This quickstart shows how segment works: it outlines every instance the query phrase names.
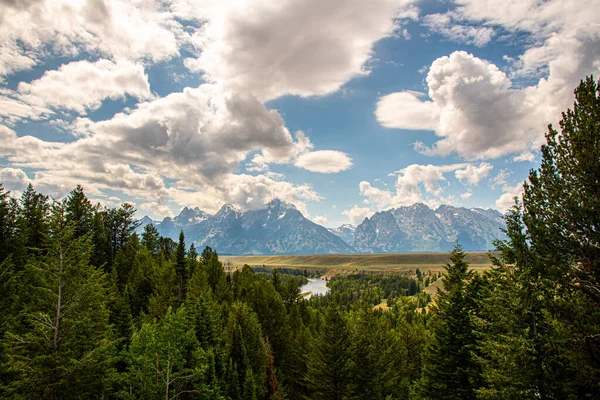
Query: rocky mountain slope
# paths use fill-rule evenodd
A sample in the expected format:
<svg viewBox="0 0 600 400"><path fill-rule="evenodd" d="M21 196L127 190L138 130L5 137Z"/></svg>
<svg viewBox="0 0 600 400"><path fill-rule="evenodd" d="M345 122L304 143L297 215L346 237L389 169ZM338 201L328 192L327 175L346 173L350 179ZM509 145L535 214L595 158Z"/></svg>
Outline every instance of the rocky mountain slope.
<svg viewBox="0 0 600 400"><path fill-rule="evenodd" d="M328 228L329 231L339 237L347 243L350 243L353 239L356 228L354 225L348 224L344 224L336 228Z"/></svg>
<svg viewBox="0 0 600 400"><path fill-rule="evenodd" d="M493 249L492 241L506 237L499 229L505 226L502 214L495 210L473 209L443 205L434 210L423 204L418 203L411 206L392 209L376 213L371 218L366 218L357 228L350 244L359 252L368 253L410 252L417 251L450 251L457 241L468 251L484 251Z"/></svg>
<svg viewBox="0 0 600 400"><path fill-rule="evenodd" d="M380 253L432 251L450 251L457 241L468 251L484 251L493 249L492 241L505 237L500 228L505 226L502 214L495 210L471 209L443 205L434 210L421 203L379 212L366 219L357 227L348 224L335 228L327 229L305 218L293 205L274 199L262 209L243 212L231 205L225 205L213 216L197 208L184 208L178 216L158 222L147 217L141 218L140 232L147 223L154 224L161 235L177 240L180 230L184 231L187 243L193 243L200 249L209 245L223 255L318 254Z"/></svg>
<svg viewBox="0 0 600 400"><path fill-rule="evenodd" d="M264 209L243 212L230 205L224 205L214 216L197 209L184 208L176 218L165 218L162 222L155 224L160 234L176 240L182 229L188 243L192 242L200 249L209 245L223 255L280 254L326 254L353 253L354 249L337 236L331 233L325 228L305 218L293 205L273 199Z"/></svg>

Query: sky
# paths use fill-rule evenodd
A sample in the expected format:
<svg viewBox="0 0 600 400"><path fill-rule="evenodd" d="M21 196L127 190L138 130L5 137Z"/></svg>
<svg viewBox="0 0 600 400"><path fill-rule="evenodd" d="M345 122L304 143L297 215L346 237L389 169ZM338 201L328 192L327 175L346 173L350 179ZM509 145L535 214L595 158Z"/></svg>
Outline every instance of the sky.
<svg viewBox="0 0 600 400"><path fill-rule="evenodd" d="M0 182L17 197L30 182L39 191L59 199L80 183L91 200L112 207L130 201L142 215L157 219L177 215L183 207L197 207L212 214L227 202L243 210L258 209L275 198L294 204L307 218L331 228L348 222L356 225L374 212L421 202L433 208L441 204L506 210L520 193L529 170L540 166L540 150L549 122L557 126L561 113L574 104L573 88L587 75L600 76L600 12L600 0L466 0L450 1L376 0L156 0L0 0Z"/></svg>

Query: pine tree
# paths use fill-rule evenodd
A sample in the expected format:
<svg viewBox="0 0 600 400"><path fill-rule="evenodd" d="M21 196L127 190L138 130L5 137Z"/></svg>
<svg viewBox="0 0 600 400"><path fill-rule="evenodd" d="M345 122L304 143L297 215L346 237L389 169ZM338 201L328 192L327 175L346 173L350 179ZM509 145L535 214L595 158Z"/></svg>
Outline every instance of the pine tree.
<svg viewBox="0 0 600 400"><path fill-rule="evenodd" d="M187 279L187 267L186 252L185 237L183 231L181 231L179 236L179 240L176 252L175 270L176 270L178 285L178 303L180 306L183 302L185 295Z"/></svg>
<svg viewBox="0 0 600 400"><path fill-rule="evenodd" d="M152 255L157 255L160 248L160 235L156 227L151 224L147 224L144 228L142 235L142 240L141 242L144 247L152 253Z"/></svg>
<svg viewBox="0 0 600 400"><path fill-rule="evenodd" d="M73 222L76 227L75 236L80 237L90 232L92 227L94 208L86 196L81 185L77 185L69 194L66 199L66 208L68 220Z"/></svg>
<svg viewBox="0 0 600 400"><path fill-rule="evenodd" d="M600 211L600 96L600 80L597 84L592 77L587 77L575 90L575 102L573 108L563 113L560 123L561 133L549 125L546 136L547 144L542 147L542 163L540 169L530 171L529 181L524 184L525 191L523 199L523 219L536 252L548 259L544 273L553 275L564 284L576 285L600 306Z"/></svg>
<svg viewBox="0 0 600 400"><path fill-rule="evenodd" d="M351 378L350 371L350 361L349 346L350 342L347 325L341 312L334 306L330 306L327 310L325 321L320 333L314 342L313 347L307 355L307 371L305 379L309 388L312 392L311 399L321 400L338 400L345 399L348 393Z"/></svg>
<svg viewBox="0 0 600 400"><path fill-rule="evenodd" d="M541 168L531 171L524 187L523 206L518 203L507 216L507 240L497 244L502 253L489 277L493 287L484 306L486 340L483 345L484 375L490 388L481 390L482 395L491 398L592 398L600 394L600 307L600 235L597 228L600 223L600 184L598 171L600 167L600 85L590 76L576 88L574 108L562 114L560 133L550 125L546 136L547 144L543 146Z"/></svg>
<svg viewBox="0 0 600 400"><path fill-rule="evenodd" d="M281 277L277 268L274 268L272 272L271 282L278 293L283 296L283 284L281 278Z"/></svg>
<svg viewBox="0 0 600 400"><path fill-rule="evenodd" d="M249 367L252 373L257 396L262 399L267 391L267 376L268 356L264 341L261 327L256 314L249 306L243 303L237 302L232 305L225 331L225 350L226 358L237 372L238 381L243 391L247 370Z"/></svg>
<svg viewBox="0 0 600 400"><path fill-rule="evenodd" d="M9 192L5 192L1 182L0 184L0 264L4 261L12 251L15 232L16 219L11 206Z"/></svg>
<svg viewBox="0 0 600 400"><path fill-rule="evenodd" d="M496 243L501 254L498 259L493 258L494 268L488 273L489 293L482 300L483 339L481 343L483 376L487 385L480 389L480 397L494 399L572 398L573 394L569 384L575 372L559 349L568 347L570 340L558 331L556 321L549 312L560 303L555 280L550 276L543 273L544 260L529 246L531 242L523 225L521 205L517 203L506 216L508 240Z"/></svg>
<svg viewBox="0 0 600 400"><path fill-rule="evenodd" d="M193 243L191 243L187 252L186 257L188 277L192 277L196 272L199 268L199 259L198 261L199 256L195 247Z"/></svg>
<svg viewBox="0 0 600 400"><path fill-rule="evenodd" d="M439 290L436 304L433 309L432 326L433 336L432 341L426 351L424 369L419 391L422 398L427 399L476 399L476 390L480 387L480 374L478 365L472 352L476 349L477 341L471 314L474 306L471 299L467 295L467 286L472 277L472 273L468 271L468 265L464 260L465 254L457 243L450 256L451 263L445 265L446 272L443 278L443 288Z"/></svg>
<svg viewBox="0 0 600 400"><path fill-rule="evenodd" d="M49 212L49 208L48 197L36 192L30 183L20 198L20 210L18 224L24 239L25 246L32 250L41 249L48 231L48 225L46 219Z"/></svg>
<svg viewBox="0 0 600 400"><path fill-rule="evenodd" d="M202 252L201 257L201 261L204 265L208 265L209 262L213 255L214 254L216 254L216 252L212 250L212 248L208 246L206 246Z"/></svg>
<svg viewBox="0 0 600 400"><path fill-rule="evenodd" d="M26 268L26 281L28 286L20 298L24 305L18 320L7 334L2 348L7 356L8 369L16 376L6 389L11 397L21 395L27 398L59 398L63 399L87 397L93 397L102 391L102 379L109 367L112 344L109 340L111 333L108 318L107 300L108 296L106 279L103 273L89 264L92 248L89 236L75 237L75 226L67 220L65 203L55 203L49 216L47 236L43 239L44 256L30 260Z"/></svg>
<svg viewBox="0 0 600 400"><path fill-rule="evenodd" d="M215 294L219 285L225 281L225 274L222 263L218 259L217 253L210 251L210 258L206 264L209 285ZM202 257L204 261L205 252L204 251Z"/></svg>

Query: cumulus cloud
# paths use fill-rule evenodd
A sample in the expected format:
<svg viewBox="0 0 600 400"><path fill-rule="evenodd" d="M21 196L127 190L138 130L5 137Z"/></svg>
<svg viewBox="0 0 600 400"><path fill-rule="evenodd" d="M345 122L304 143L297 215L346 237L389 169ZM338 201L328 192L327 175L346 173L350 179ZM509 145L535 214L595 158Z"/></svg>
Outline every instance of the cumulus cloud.
<svg viewBox="0 0 600 400"><path fill-rule="evenodd" d="M352 208L342 211L341 214L347 216L349 220L352 225L357 226L364 221L364 219L373 215L375 213L371 209L354 205Z"/></svg>
<svg viewBox="0 0 600 400"><path fill-rule="evenodd" d="M88 191L98 197L103 189L119 190L128 195L139 199L146 209L151 209L157 214L166 215L166 203L171 200L177 204L199 206L207 211L216 211L216 207L225 203L237 204L244 209L259 208L272 199L279 198L294 204L307 216L306 202L322 199L310 185L284 182L284 175L268 171L268 163L292 163L298 160L302 167L327 172L346 169L352 162L341 152L323 153L331 158L337 157L337 161L329 164L320 158L323 154L319 151L311 151L314 147L303 131L291 136L277 110L269 110L254 97L225 92L214 85L206 84L194 89L188 88L182 92L140 103L132 110L126 110L107 120L97 122L84 118L57 124L76 133L77 140L69 143L48 142L29 136L18 137L15 132L6 127L0 127L0 153L6 156L13 166L26 167L37 171L33 180L36 187L40 185L58 196L65 194L78 183L83 183ZM263 175L253 176L237 173L239 165L253 152L252 165L262 168ZM165 178L176 181L169 189L165 185ZM318 156L311 163L310 155Z"/></svg>
<svg viewBox="0 0 600 400"><path fill-rule="evenodd" d="M459 181L464 182L468 185L477 185L482 179L487 177L493 169L492 165L488 163L483 162L476 166L471 164L466 166L464 169L460 169L455 171L455 176Z"/></svg>
<svg viewBox="0 0 600 400"><path fill-rule="evenodd" d="M167 205L163 204L160 204L156 202L150 202L148 203L144 203L140 204L139 208L152 213L154 217L158 217L162 218L167 217L173 217L174 215Z"/></svg>
<svg viewBox="0 0 600 400"><path fill-rule="evenodd" d="M439 58L432 63L427 78L430 101L409 96L410 92L395 93L382 97L378 104L376 114L381 124L388 127L407 129L431 129L441 138L430 148L417 141L415 148L424 154L444 156L455 153L467 159L484 159L516 154L515 161L529 161L533 159L532 150L537 149L544 139L543 134L548 123L556 123L560 117L560 112L571 106L573 101L572 90L584 76L600 73L600 27L597 15L588 11L600 7L600 0L593 0L584 6L575 1L552 0L541 2L537 1L463 0L455 9L444 15L436 14L425 18L431 29L452 38L456 33L452 26L463 23L497 29L526 38L526 50L513 61L508 75L493 64L464 52L454 52L450 56ZM523 78L540 78L535 85L514 88L512 79Z"/></svg>
<svg viewBox="0 0 600 400"><path fill-rule="evenodd" d="M328 222L328 218L324 216L315 216L312 220L313 222L317 224L322 225L326 224Z"/></svg>
<svg viewBox="0 0 600 400"><path fill-rule="evenodd" d="M426 94L415 92L402 92L394 93L384 96L378 101L375 113L377 119L384 127L393 128L419 130L431 130L435 129L438 123L440 111L438 105L431 101L424 101L420 99Z"/></svg>
<svg viewBox="0 0 600 400"><path fill-rule="evenodd" d="M140 204L140 208L167 215L166 204L197 205L209 211L226 202L248 209L256 208L276 197L295 204L306 216L306 202L322 199L310 185L286 183L284 175L268 170L272 164L292 164L315 172L334 173L349 169L353 162L347 154L333 150L316 150L304 132L289 133L279 112L265 108L264 101L286 94L309 96L333 93L350 79L368 74L373 45L379 39L402 32L401 19L419 17L413 0L378 0L369 4L358 1L269 2L261 0L239 2L235 7L226 2L177 0L144 2L119 0L37 0L0 2L0 81L14 73L43 65L53 56L75 59L28 82L21 82L12 90L0 88L0 152L13 168L24 168L37 188L60 198L79 182L85 185L88 194L109 203L103 191L112 188ZM151 94L146 67L179 57L181 47L197 55L182 61L190 70L202 71L205 84L158 98ZM22 120L43 120L51 117L50 126L74 136L68 143L45 141L29 135L28 125L18 126L19 135L9 128ZM84 115L100 108L105 100L132 99L139 103L103 121ZM256 176L239 173L240 164L246 162L246 171L261 174Z"/></svg>
<svg viewBox="0 0 600 400"><path fill-rule="evenodd" d="M187 88L182 92L170 94L166 97L139 104L132 112L118 114L110 120L92 123L88 128L92 135L77 142L78 149L87 153L99 152L118 155L123 161L157 171L163 171L172 178L187 176L189 180L196 183L214 179L224 174L233 173L250 151L260 151L264 162L283 162L294 154L295 144L279 113L274 110L268 110L253 97L233 94L225 94L212 85L203 85L195 89Z"/></svg>
<svg viewBox="0 0 600 400"><path fill-rule="evenodd" d="M523 193L523 187L522 182L513 186L503 186L504 193L496 200L495 205L497 209L503 212L507 211L511 207L515 204L514 199L515 197L520 198Z"/></svg>
<svg viewBox="0 0 600 400"><path fill-rule="evenodd" d="M80 114L85 114L87 110L93 110L99 108L103 100L124 98L127 94L142 100L150 98L150 88L147 76L142 65L129 62L114 63L108 60L100 60L93 63L88 61L77 61L66 64L55 70L45 72L42 77L29 83L21 82L18 86L18 96L20 100L34 107L45 109L49 107L76 111Z"/></svg>
<svg viewBox="0 0 600 400"><path fill-rule="evenodd" d="M352 165L352 159L346 154L340 151L328 150L322 150L318 151L315 151L302 154L295 160L295 165L313 172L330 173L337 173L349 169Z"/></svg>
<svg viewBox="0 0 600 400"><path fill-rule="evenodd" d="M473 193L470 191L463 193L459 196L464 200L467 200L472 197Z"/></svg>
<svg viewBox="0 0 600 400"><path fill-rule="evenodd" d="M360 194L366 198L366 202L375 205L380 209L411 205L420 202L431 205L451 202L453 200L452 196L443 197L443 189L440 183L446 181L444 174L459 171L467 171L470 166L479 172L479 167L475 167L470 164L464 163L444 165L439 166L414 164L408 166L389 175L397 175L397 179L395 185L395 191L380 189L371 185L371 183L364 181L360 182L359 186ZM459 173L462 177L464 172ZM483 169L486 168L484 164Z"/></svg>
<svg viewBox="0 0 600 400"><path fill-rule="evenodd" d="M395 105L401 110L395 120L392 116L379 122L394 121L393 128L415 129L421 121L429 121L421 125L421 129L432 129L431 119L436 121L433 127L436 134L442 138L431 149L419 142L414 147L423 154L446 156L454 152L468 159L495 158L509 153L526 151L530 146L532 139L539 138L542 131L543 123L533 121L534 109L521 90L512 90L510 79L493 64L462 51L457 51L446 57L439 58L432 63L426 79L429 87L429 97L434 101L414 104L414 108L406 107L405 101ZM384 107L391 111L394 107L388 95L378 103L378 108Z"/></svg>
<svg viewBox="0 0 600 400"><path fill-rule="evenodd" d="M0 3L0 76L5 76L18 71L28 69L40 63L46 56L44 49L51 48L53 54L72 56L82 53L100 54L115 60L150 60L154 62L167 60L179 54L179 45L188 39L183 28L172 13L165 12L163 3L159 1L93 0L78 2L67 0L39 0L37 1L5 1Z"/></svg>
<svg viewBox="0 0 600 400"><path fill-rule="evenodd" d="M8 125L13 125L17 122L23 119L38 120L42 120L53 114L53 111L48 108L41 106L32 105L18 99L5 95L0 95L0 121ZM14 96L16 94L11 91L4 91L4 93Z"/></svg>
<svg viewBox="0 0 600 400"><path fill-rule="evenodd" d="M0 171L0 182L3 186L5 190L14 191L23 191L29 183L29 179L26 173L20 169L12 168L2 168Z"/></svg>
<svg viewBox="0 0 600 400"><path fill-rule="evenodd" d="M371 58L374 43L384 37L391 35L397 29L396 18L414 17L416 12L410 0L393 0L357 1L333 0L329 1L311 0L300 2L289 0L274 2L266 0L216 3L204 11L208 14L206 25L191 39L201 51L197 60L187 59L184 64L192 70L205 72L212 80L223 83L238 91L249 92L263 100L272 99L287 94L306 96L329 94L336 91L348 80L370 73L365 63Z"/></svg>
<svg viewBox="0 0 600 400"><path fill-rule="evenodd" d="M369 202L373 203L380 207L389 207L393 202L393 193L388 190L383 190L373 186L369 182L365 181L361 181L359 185L359 191L361 195L367 198Z"/></svg>

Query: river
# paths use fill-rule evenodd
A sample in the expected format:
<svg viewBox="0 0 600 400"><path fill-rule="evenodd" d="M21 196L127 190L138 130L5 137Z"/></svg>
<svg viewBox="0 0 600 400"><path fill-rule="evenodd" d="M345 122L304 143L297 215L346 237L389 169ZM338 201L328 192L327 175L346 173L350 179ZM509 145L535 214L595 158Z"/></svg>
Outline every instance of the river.
<svg viewBox="0 0 600 400"><path fill-rule="evenodd" d="M300 287L301 293L311 292L303 298L308 299L313 295L324 295L328 294L330 290L326 285L328 283L326 280L318 278L308 278L308 283Z"/></svg>

